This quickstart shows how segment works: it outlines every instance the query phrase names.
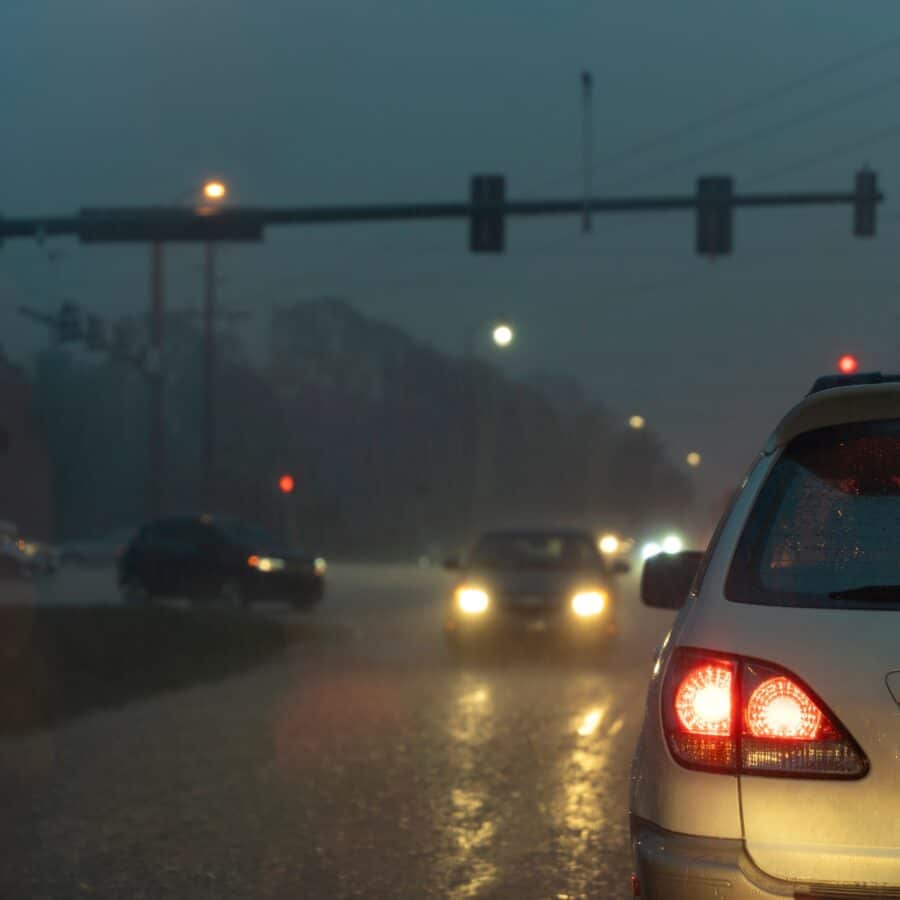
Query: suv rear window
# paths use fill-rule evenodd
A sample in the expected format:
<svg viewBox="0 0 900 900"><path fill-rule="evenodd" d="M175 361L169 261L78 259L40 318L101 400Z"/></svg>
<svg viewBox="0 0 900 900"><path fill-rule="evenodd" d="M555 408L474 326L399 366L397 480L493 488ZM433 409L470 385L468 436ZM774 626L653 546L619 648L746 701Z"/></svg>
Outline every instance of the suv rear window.
<svg viewBox="0 0 900 900"><path fill-rule="evenodd" d="M900 609L900 419L833 426L804 434L790 443L774 467L762 489L743 531L726 582L726 597L733 602L800 607L875 609Z"/></svg>

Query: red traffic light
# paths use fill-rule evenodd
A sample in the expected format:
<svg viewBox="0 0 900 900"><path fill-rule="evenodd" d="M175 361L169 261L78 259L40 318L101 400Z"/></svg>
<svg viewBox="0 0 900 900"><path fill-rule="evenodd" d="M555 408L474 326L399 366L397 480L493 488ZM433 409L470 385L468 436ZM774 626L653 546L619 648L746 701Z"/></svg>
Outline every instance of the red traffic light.
<svg viewBox="0 0 900 900"><path fill-rule="evenodd" d="M846 374L853 374L859 369L859 363L856 357L850 354L844 354L838 361L838 367L841 373Z"/></svg>
<svg viewBox="0 0 900 900"><path fill-rule="evenodd" d="M284 494L289 494L293 492L295 486L295 482L293 476L286 474L279 479L279 490Z"/></svg>

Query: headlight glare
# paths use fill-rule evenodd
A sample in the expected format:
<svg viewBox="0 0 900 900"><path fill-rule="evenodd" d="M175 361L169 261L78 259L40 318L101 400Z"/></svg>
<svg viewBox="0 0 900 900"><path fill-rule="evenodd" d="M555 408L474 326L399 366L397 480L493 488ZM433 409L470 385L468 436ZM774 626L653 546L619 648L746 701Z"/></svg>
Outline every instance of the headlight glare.
<svg viewBox="0 0 900 900"><path fill-rule="evenodd" d="M253 555L246 560L249 566L265 573L284 570L286 564L284 559Z"/></svg>
<svg viewBox="0 0 900 900"><path fill-rule="evenodd" d="M575 614L580 617L589 617L598 615L602 613L606 607L607 601L607 595L603 590L580 591L574 595L571 602L572 609Z"/></svg>
<svg viewBox="0 0 900 900"><path fill-rule="evenodd" d="M490 601L488 593L480 588L465 586L457 589L456 594L457 604L461 611L467 614L475 615L484 613L488 608Z"/></svg>

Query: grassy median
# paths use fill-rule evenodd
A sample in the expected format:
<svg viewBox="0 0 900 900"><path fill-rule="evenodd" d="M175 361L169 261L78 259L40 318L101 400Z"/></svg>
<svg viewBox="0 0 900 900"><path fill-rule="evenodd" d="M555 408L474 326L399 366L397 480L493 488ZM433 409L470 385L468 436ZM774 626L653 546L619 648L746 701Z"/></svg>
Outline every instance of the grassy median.
<svg viewBox="0 0 900 900"><path fill-rule="evenodd" d="M222 611L161 608L90 607L86 608L9 606L0 608L0 734L15 734L42 728L91 709L122 704L156 692L175 689L200 681L221 679L269 659L309 633L309 625Z"/></svg>

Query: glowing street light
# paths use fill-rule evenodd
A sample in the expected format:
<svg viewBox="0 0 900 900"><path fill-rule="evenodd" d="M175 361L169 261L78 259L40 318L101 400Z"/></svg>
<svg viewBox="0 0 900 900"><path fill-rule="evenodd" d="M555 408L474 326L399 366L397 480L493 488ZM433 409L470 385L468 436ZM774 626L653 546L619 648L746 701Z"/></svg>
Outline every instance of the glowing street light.
<svg viewBox="0 0 900 900"><path fill-rule="evenodd" d="M639 430L645 427L646 422L643 416L639 415L632 415L629 419L628 423L630 428L634 430Z"/></svg>
<svg viewBox="0 0 900 900"><path fill-rule="evenodd" d="M500 348L507 348L512 344L515 338L515 333L512 327L506 323L499 323L493 328L492 335L492 339L495 345Z"/></svg>
<svg viewBox="0 0 900 900"><path fill-rule="evenodd" d="M202 193L207 200L218 201L224 200L228 193L226 184L219 180L208 180L203 184Z"/></svg>
<svg viewBox="0 0 900 900"><path fill-rule="evenodd" d="M619 538L614 534L610 533L602 536L599 542L599 548L602 553L606 555L612 555L618 552L620 545Z"/></svg>
<svg viewBox="0 0 900 900"><path fill-rule="evenodd" d="M695 451L690 451L686 456L686 461L689 466L693 468L700 466L702 459L701 454Z"/></svg>
<svg viewBox="0 0 900 900"><path fill-rule="evenodd" d="M857 358L851 354L843 354L838 361L838 368L842 374L852 374L856 372L860 366Z"/></svg>

